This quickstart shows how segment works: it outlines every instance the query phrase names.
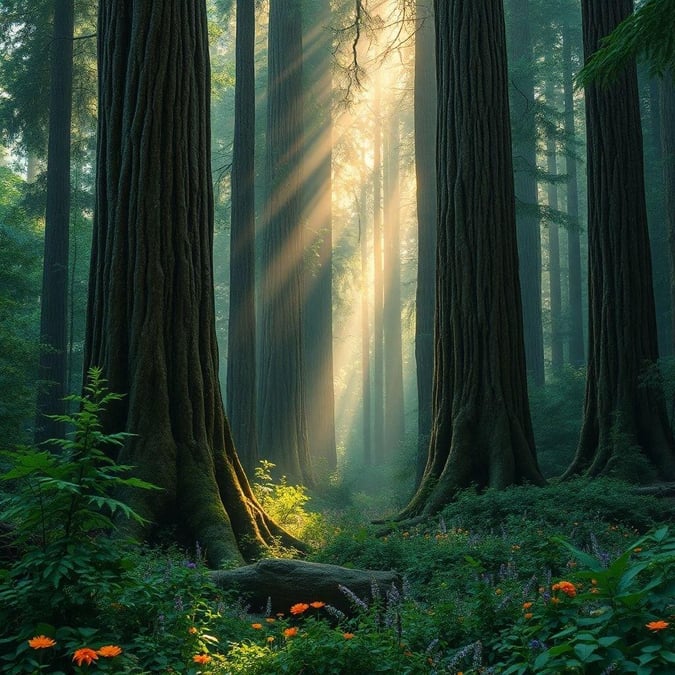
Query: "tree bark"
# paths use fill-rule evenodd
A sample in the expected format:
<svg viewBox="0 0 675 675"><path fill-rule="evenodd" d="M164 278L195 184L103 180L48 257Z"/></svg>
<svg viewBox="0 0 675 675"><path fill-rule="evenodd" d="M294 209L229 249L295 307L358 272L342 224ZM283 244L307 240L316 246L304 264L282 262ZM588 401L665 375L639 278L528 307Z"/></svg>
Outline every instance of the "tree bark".
<svg viewBox="0 0 675 675"><path fill-rule="evenodd" d="M304 325L306 365L305 382L309 447L314 463L318 463L324 473L331 473L337 466L333 357L332 228L332 52L330 24L330 3L326 0L316 0L305 8L303 48L306 68L305 87L305 143L304 218L307 241L305 246L307 263Z"/></svg>
<svg viewBox="0 0 675 675"><path fill-rule="evenodd" d="M65 423L44 416L66 413L64 398L67 394L68 290L69 255L71 133L73 66L74 0L54 0L54 27L50 58L49 136L48 144L47 185L43 271L40 311L40 352L38 374L40 382L38 390L35 442L39 443L49 438L63 438L65 434Z"/></svg>
<svg viewBox="0 0 675 675"><path fill-rule="evenodd" d="M519 482L545 483L537 464L528 403L517 249L503 9L501 0L454 0L436 5L438 112L438 239L433 424L427 467L418 491L400 518L433 513L450 501L457 490L472 485L500 488Z"/></svg>
<svg viewBox="0 0 675 675"><path fill-rule="evenodd" d="M246 470L252 472L258 460L257 439L256 372L255 248L255 65L254 61L255 41L255 13L254 0L237 0L236 17L236 49L235 111L232 168L232 192L230 246L230 280L227 381L226 386L227 408L232 434L238 448L238 453Z"/></svg>
<svg viewBox="0 0 675 675"><path fill-rule="evenodd" d="M223 408L219 384L213 285L213 203L210 156L210 79L205 2L186 3L181 0L107 0L99 5L99 141L97 163L97 187L84 366L101 366L112 390L127 395L109 410L104 429L132 433L120 455L120 460L136 467L138 475L163 489L159 492L135 492L130 497L131 505L158 528L173 527L184 544L199 541L212 564L255 558L278 537L290 544L298 544L267 517L254 497L236 453Z"/></svg>
<svg viewBox="0 0 675 675"><path fill-rule="evenodd" d="M585 354L583 322L580 231L577 167L574 143L576 138L575 121L571 29L566 26L563 32L563 55L565 111L564 115L565 133L568 145L568 150L565 155L567 179L566 184L566 207L569 224L567 232L568 254L569 348L569 361L572 366L581 367L585 362Z"/></svg>
<svg viewBox="0 0 675 675"><path fill-rule="evenodd" d="M626 67L614 82L605 87L592 84L586 88L586 103L588 179L589 285L589 360L583 422L578 449L566 476L583 472L594 476L610 471L629 453L642 452L663 480L675 478L675 453L660 382L655 373L658 356L651 262L647 224L643 172L642 145L636 70L633 64ZM589 58L597 49L602 39L633 10L631 0L606 3L601 0L583 0L582 9L585 59Z"/></svg>
<svg viewBox="0 0 675 675"><path fill-rule="evenodd" d="M315 482L308 448L304 384L304 350L302 309L304 293L304 234L301 220L302 210L303 99L302 84L302 18L300 0L271 0L268 49L267 150L267 196L264 221L263 244L261 356L259 376L260 399L259 454L271 460L288 480L310 486Z"/></svg>
<svg viewBox="0 0 675 675"><path fill-rule="evenodd" d="M663 169L663 178L666 212L669 249L670 277L671 321L671 340L670 351L675 355L675 84L675 71L671 70L664 75L660 90L659 108L661 120L661 138Z"/></svg>
<svg viewBox="0 0 675 675"><path fill-rule="evenodd" d="M433 7L431 0L417 0L416 9L414 103L417 226L418 242L416 304L415 349L418 404L418 435L416 469L416 484L420 483L427 460L432 421L431 417L434 343L433 338L435 291L436 229L436 85Z"/></svg>

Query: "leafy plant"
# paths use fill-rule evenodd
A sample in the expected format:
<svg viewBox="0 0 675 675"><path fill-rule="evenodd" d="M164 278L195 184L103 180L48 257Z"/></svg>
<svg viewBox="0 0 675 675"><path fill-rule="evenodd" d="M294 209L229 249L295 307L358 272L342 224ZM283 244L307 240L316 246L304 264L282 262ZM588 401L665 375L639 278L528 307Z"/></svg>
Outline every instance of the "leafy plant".
<svg viewBox="0 0 675 675"><path fill-rule="evenodd" d="M58 627L62 632L69 627L94 625L98 612L97 599L102 588L114 593L120 590L120 578L127 564L118 531L118 523L127 519L142 521L141 517L113 495L118 488L154 489L151 484L126 475L132 467L118 464L106 454L106 449L122 445L128 433L105 434L102 428L101 417L109 403L120 398L118 394L107 392L100 369L91 368L83 396L68 397L78 406L77 412L57 418L72 426L73 433L66 439L53 439L40 447L21 447L2 453L4 461L11 466L0 478L10 488L0 502L0 521L6 525L11 546L20 556L11 566L0 569L0 619L3 628L0 646L21 645L24 651L26 642L40 626L40 632L53 637ZM5 672L23 672L14 651L0 657L14 666Z"/></svg>

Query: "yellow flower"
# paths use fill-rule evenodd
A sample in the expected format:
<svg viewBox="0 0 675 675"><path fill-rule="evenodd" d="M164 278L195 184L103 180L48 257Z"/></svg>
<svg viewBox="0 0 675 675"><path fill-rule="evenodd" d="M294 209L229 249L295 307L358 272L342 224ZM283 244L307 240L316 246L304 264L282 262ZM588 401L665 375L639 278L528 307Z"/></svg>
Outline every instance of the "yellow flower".
<svg viewBox="0 0 675 675"><path fill-rule="evenodd" d="M633 549L634 553L640 553L642 550L642 548L640 547L636 547Z"/></svg>
<svg viewBox="0 0 675 675"><path fill-rule="evenodd" d="M321 608L325 606L325 602L319 601L313 601L315 602L311 602L310 605L311 607L317 609Z"/></svg>
<svg viewBox="0 0 675 675"><path fill-rule="evenodd" d="M290 609L291 614L296 615L303 614L308 608L309 610L309 605L305 603L297 603L292 605Z"/></svg>
<svg viewBox="0 0 675 675"><path fill-rule="evenodd" d="M662 620L653 621L644 625L651 631L656 632L663 630L669 627L670 623Z"/></svg>
<svg viewBox="0 0 675 675"><path fill-rule="evenodd" d="M354 634L349 632L345 632L344 634L343 632L343 638L347 640L354 638Z"/></svg>
<svg viewBox="0 0 675 675"><path fill-rule="evenodd" d="M102 656L106 658L110 658L115 657L122 653L122 649L118 646L114 645L106 645L97 650L98 655Z"/></svg>
<svg viewBox="0 0 675 675"><path fill-rule="evenodd" d="M263 627L261 623L253 623L252 622L251 627L256 630L261 630Z"/></svg>
<svg viewBox="0 0 675 675"><path fill-rule="evenodd" d="M29 646L34 649L43 649L53 647L57 642L51 638L44 635L39 635L28 640Z"/></svg>
<svg viewBox="0 0 675 675"><path fill-rule="evenodd" d="M98 656L97 652L90 648L84 647L86 648L81 648L75 651L72 660L77 663L78 666L85 664L89 665L95 661L98 660Z"/></svg>
<svg viewBox="0 0 675 675"><path fill-rule="evenodd" d="M503 591L502 590L501 588L498 588L494 590L496 595L501 595Z"/></svg>
<svg viewBox="0 0 675 675"><path fill-rule="evenodd" d="M553 596L555 597L551 597L550 602L553 604L557 604L561 602L560 598Z"/></svg>
<svg viewBox="0 0 675 675"><path fill-rule="evenodd" d="M288 638L296 636L298 632L298 628L296 627L290 627L285 629L284 629L283 633L286 638Z"/></svg>
<svg viewBox="0 0 675 675"><path fill-rule="evenodd" d="M204 654L197 654L193 656L193 662L200 664L204 664L208 663L211 659L210 655Z"/></svg>
<svg viewBox="0 0 675 675"><path fill-rule="evenodd" d="M267 642L270 643L274 642L275 641L275 637L273 636L268 636L266 639Z"/></svg>

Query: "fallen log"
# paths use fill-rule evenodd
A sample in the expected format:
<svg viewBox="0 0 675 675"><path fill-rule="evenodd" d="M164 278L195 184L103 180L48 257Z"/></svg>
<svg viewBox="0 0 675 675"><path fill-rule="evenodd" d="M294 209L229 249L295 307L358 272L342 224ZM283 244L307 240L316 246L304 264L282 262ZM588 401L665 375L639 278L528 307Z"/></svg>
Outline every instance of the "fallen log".
<svg viewBox="0 0 675 675"><path fill-rule="evenodd" d="M226 570L215 570L210 573L211 580L220 588L235 591L249 603L251 613L263 613L270 599L272 613L283 612L287 614L292 604L322 601L349 615L354 612L353 601L339 587L345 587L368 605L372 600L373 587L383 600L393 585L401 591L401 578L396 572L372 570L354 569L328 564L286 559L264 559L254 564Z"/></svg>

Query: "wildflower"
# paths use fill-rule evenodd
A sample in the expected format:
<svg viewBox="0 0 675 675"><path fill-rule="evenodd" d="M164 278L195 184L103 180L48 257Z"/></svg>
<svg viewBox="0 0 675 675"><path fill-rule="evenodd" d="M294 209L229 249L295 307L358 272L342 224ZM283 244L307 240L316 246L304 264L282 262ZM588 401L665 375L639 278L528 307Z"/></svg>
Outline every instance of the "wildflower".
<svg viewBox="0 0 675 675"><path fill-rule="evenodd" d="M642 548L640 547L635 547L633 550L634 553L640 553L642 550Z"/></svg>
<svg viewBox="0 0 675 675"><path fill-rule="evenodd" d="M102 656L105 658L112 658L117 656L121 654L122 650L119 646L115 645L105 645L100 648L97 652L98 656Z"/></svg>
<svg viewBox="0 0 675 675"><path fill-rule="evenodd" d="M666 629L670 625L667 621L659 620L657 621L653 621L645 624L646 628L654 632L657 632Z"/></svg>
<svg viewBox="0 0 675 675"><path fill-rule="evenodd" d="M290 609L290 613L294 615L299 615L303 613L308 609L309 609L309 605L305 603L297 603L292 605Z"/></svg>
<svg viewBox="0 0 675 675"><path fill-rule="evenodd" d="M298 628L296 627L290 627L283 630L284 637L288 638L296 636L298 632Z"/></svg>
<svg viewBox="0 0 675 675"><path fill-rule="evenodd" d="M560 598L553 596L555 597L551 597L550 600L551 604L558 604L561 602Z"/></svg>
<svg viewBox="0 0 675 675"><path fill-rule="evenodd" d="M576 597L576 587L571 582L567 581L561 581L553 584L552 589L553 591L560 590L569 597Z"/></svg>
<svg viewBox="0 0 675 675"><path fill-rule="evenodd" d="M52 647L56 644L56 641L51 638L44 635L39 635L28 640L29 646L34 649L44 649Z"/></svg>
<svg viewBox="0 0 675 675"><path fill-rule="evenodd" d="M270 624L275 622L276 620L276 619L272 617L268 617L264 620L267 621L265 622Z"/></svg>
<svg viewBox="0 0 675 675"><path fill-rule="evenodd" d="M495 590L495 594L497 595L501 595L503 592L501 588L496 588Z"/></svg>
<svg viewBox="0 0 675 675"><path fill-rule="evenodd" d="M97 652L90 648L85 647L78 649L74 652L73 658L72 660L79 666L85 664L89 665L95 661L98 660L98 656Z"/></svg>
<svg viewBox="0 0 675 675"><path fill-rule="evenodd" d="M310 605L311 607L317 609L321 608L325 606L325 602L319 601L313 601L315 602L311 602Z"/></svg>
<svg viewBox="0 0 675 675"><path fill-rule="evenodd" d="M527 620L531 619L533 617L533 613L529 612L528 612L524 614L524 618Z"/></svg>
<svg viewBox="0 0 675 675"><path fill-rule="evenodd" d="M349 632L345 632L344 634L343 632L343 638L347 640L354 638L354 634Z"/></svg>
<svg viewBox="0 0 675 675"><path fill-rule="evenodd" d="M201 653L203 654L197 654L193 656L193 662L197 663L198 664L203 664L201 665L208 663L211 659L210 655L205 654Z"/></svg>
<svg viewBox="0 0 675 675"><path fill-rule="evenodd" d="M524 602L522 606L523 609L528 609L532 607L533 603L528 601L529 602Z"/></svg>
<svg viewBox="0 0 675 675"><path fill-rule="evenodd" d="M267 642L271 644L271 643L275 641L275 637L273 636L268 636L266 639Z"/></svg>
<svg viewBox="0 0 675 675"><path fill-rule="evenodd" d="M194 635L198 633L198 629L196 627L192 626L188 628L188 633L192 635Z"/></svg>
<svg viewBox="0 0 675 675"><path fill-rule="evenodd" d="M263 627L261 623L253 623L252 622L251 627L256 630L261 630Z"/></svg>

